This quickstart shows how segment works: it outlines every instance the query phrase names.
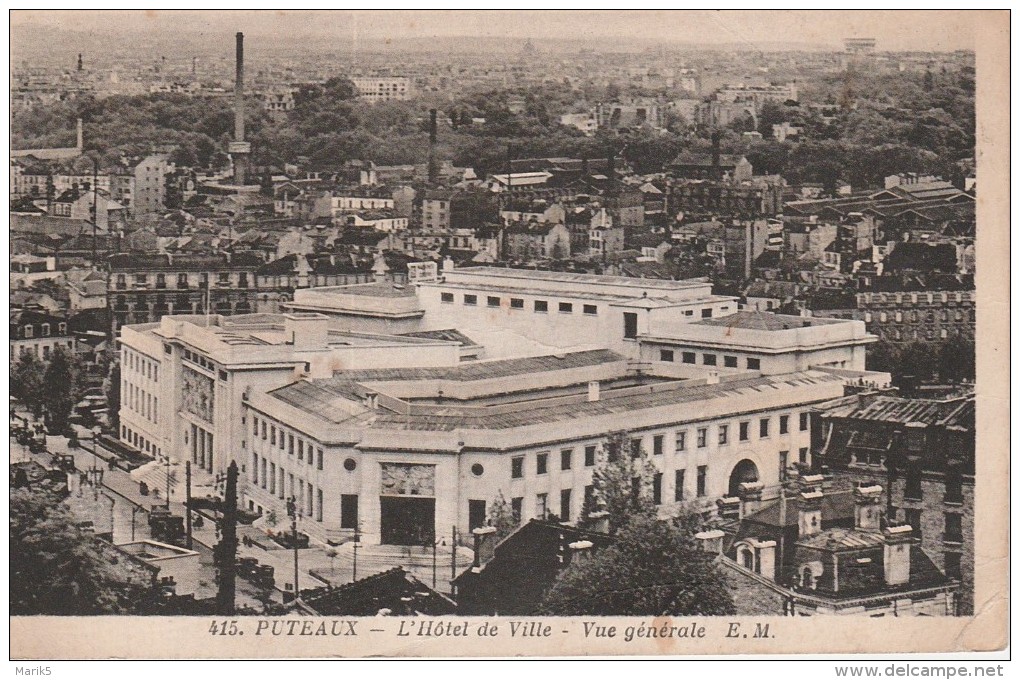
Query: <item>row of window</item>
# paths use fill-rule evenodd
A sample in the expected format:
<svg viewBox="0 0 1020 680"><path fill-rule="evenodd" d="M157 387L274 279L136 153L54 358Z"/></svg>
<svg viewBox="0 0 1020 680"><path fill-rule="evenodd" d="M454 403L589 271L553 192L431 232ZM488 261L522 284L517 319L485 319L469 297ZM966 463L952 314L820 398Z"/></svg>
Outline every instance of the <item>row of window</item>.
<svg viewBox="0 0 1020 680"><path fill-rule="evenodd" d="M27 324L22 327L22 337L25 339L32 339L35 335L35 326L32 324ZM40 326L40 333L39 337L49 337L51 334L51 323L42 323ZM67 335L67 324L64 322L58 322L58 335Z"/></svg>
<svg viewBox="0 0 1020 680"><path fill-rule="evenodd" d="M280 451L286 451L288 455L292 456L296 454L298 463L307 460L307 465L314 465L319 470L324 470L324 454L321 448L314 447L311 441L307 442L299 437L295 438L294 434L285 432L282 427L278 429L276 425L268 422L253 415L252 422L253 436L269 442L271 447L278 447Z"/></svg>
<svg viewBox="0 0 1020 680"><path fill-rule="evenodd" d="M185 289L191 287L188 273L177 273L176 278L176 288ZM115 288L119 290L128 289L128 274L117 274L115 280ZM133 285L149 285L149 275L145 273L133 274L132 281ZM238 288L247 288L249 284L248 272L238 272L236 284ZM160 273L155 275L155 288L167 288L167 275ZM219 284L231 284L231 272L219 272L216 279ZM199 287L207 286L209 282L209 273L199 273Z"/></svg>
<svg viewBox="0 0 1020 680"><path fill-rule="evenodd" d="M158 457L161 453L160 448L142 435L123 424L121 427L121 440L133 446L140 451L144 451Z"/></svg>
<svg viewBox="0 0 1020 680"><path fill-rule="evenodd" d="M293 497L300 512L309 518L314 517L315 521L323 522L323 491L321 487L317 488L310 482L295 477L294 472L287 472L281 465L279 469L275 463L252 453L252 469L250 477L254 486L258 486L281 499L288 497Z"/></svg>
<svg viewBox="0 0 1020 680"><path fill-rule="evenodd" d="M976 321L976 310L972 308L965 313L962 309L955 309L951 316L949 309L942 309L937 316L935 310L927 310L922 318L919 312L915 310L905 314L901 311L896 311L891 315L885 311L879 312L877 316L878 322L885 323L890 321L890 317L898 323L903 323L905 319L910 323L934 323L937 317L941 322L949 322L952 315L952 321L959 322L968 321L972 322ZM869 323L876 318L872 312L865 312L865 321Z"/></svg>
<svg viewBox="0 0 1020 680"><path fill-rule="evenodd" d="M52 351L59 347L65 347L70 351L73 347L73 341L69 340L65 342L58 341L51 344L40 345L36 344L20 347L19 355L32 354L44 360L48 360ZM12 344L10 347L10 356L12 362L15 358L15 351L16 345Z"/></svg>
<svg viewBox="0 0 1020 680"><path fill-rule="evenodd" d="M525 455L511 457L511 478L515 479L524 478ZM716 443L721 446L728 445L731 439L730 424L720 424L716 426ZM688 450L688 430L676 430L674 437L674 452L682 452ZM536 475L548 474L550 452L538 452L536 456ZM559 470L571 470L574 463L573 449L561 449L559 459ZM695 444L698 449L707 448L709 444L709 426L695 429ZM758 418L758 439L770 438L773 417ZM740 442L750 441L752 420L737 422L737 437ZM584 448L584 467L593 467L596 463L597 445L589 445ZM664 454L665 435L657 434L652 437L652 456ZM783 414L778 417L778 433L783 436L790 433L790 414ZM643 446L643 438L632 438L629 443L631 456L635 458L640 456ZM798 413L798 427L801 432L808 432L810 425L809 412ZM807 448L801 450L801 462L806 462ZM613 459L613 451L609 450L610 463Z"/></svg>
<svg viewBox="0 0 1020 680"><path fill-rule="evenodd" d="M880 303L892 303L903 304L909 296L909 303L916 304L922 302L933 303L938 301L945 302L962 302L971 298L971 293L940 291L942 292L913 293L888 293L864 294L864 301L871 304Z"/></svg>
<svg viewBox="0 0 1020 680"><path fill-rule="evenodd" d="M215 364L204 356L196 352L192 352L191 350L185 349L183 352L183 358L188 361L198 365L210 371L215 371Z"/></svg>
<svg viewBox="0 0 1020 680"><path fill-rule="evenodd" d="M158 397L124 379L121 385L121 392L124 404L127 408L137 413L147 420L157 425L159 421L158 402Z"/></svg>
<svg viewBox="0 0 1020 680"><path fill-rule="evenodd" d="M125 372L135 372L154 382L158 382L159 368L158 362L154 361L139 353L129 350L125 350L123 360Z"/></svg>
<svg viewBox="0 0 1020 680"><path fill-rule="evenodd" d="M549 302L545 300L533 300L533 311L537 313L547 313L549 309ZM574 303L559 301L556 309L561 313L573 313L575 307ZM479 302L479 296L475 294L463 294L463 304L467 306L477 306ZM582 314L593 316L598 315L598 306L593 304L581 304ZM486 296L486 306L496 308L501 306L503 299L499 296ZM510 309L525 309L525 299L510 297L509 302ZM440 300L444 303L453 303L455 299L454 293L442 292Z"/></svg>
<svg viewBox="0 0 1020 680"><path fill-rule="evenodd" d="M697 364L697 353L692 351L681 351L681 363L690 364ZM677 359L675 350L669 349L660 349L660 361L667 362L673 362ZM711 353L702 353L702 364L708 366L718 366L718 355ZM739 368L739 357L730 355L723 355L723 366L727 368ZM745 367L749 370L760 370L761 363L759 358L747 357L745 360Z"/></svg>

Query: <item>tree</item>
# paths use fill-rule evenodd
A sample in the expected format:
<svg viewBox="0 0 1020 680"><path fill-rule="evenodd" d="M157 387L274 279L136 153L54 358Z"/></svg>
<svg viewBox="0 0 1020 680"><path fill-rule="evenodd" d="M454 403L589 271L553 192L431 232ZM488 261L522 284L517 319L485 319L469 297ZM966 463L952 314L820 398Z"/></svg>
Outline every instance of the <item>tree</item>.
<svg viewBox="0 0 1020 680"><path fill-rule="evenodd" d="M612 544L599 549L591 557L574 560L559 576L544 598L540 613L548 615L571 616L581 615L602 616L724 615L734 613L734 607L727 584L709 555L699 551L693 536L700 527L700 521L694 513L685 510L673 521L661 521L648 514L631 516L619 529Z"/></svg>
<svg viewBox="0 0 1020 680"><path fill-rule="evenodd" d="M70 417L79 397L78 373L74 365L74 360L69 351L62 347L57 347L53 353L44 373L42 397L51 431L61 433L69 429Z"/></svg>
<svg viewBox="0 0 1020 680"><path fill-rule="evenodd" d="M653 495L653 480L657 470L642 447L625 432L611 434L600 446L596 454L596 465L592 478L594 490L591 497L585 500L580 521L581 526L591 526L590 516L595 510L609 513L609 534L614 534L630 517L639 515L654 516L656 511Z"/></svg>
<svg viewBox="0 0 1020 680"><path fill-rule="evenodd" d="M499 541L508 536L516 530L520 523L520 518L516 516L506 499L500 491L492 503L488 515L487 521L488 525L496 528L496 540Z"/></svg>
<svg viewBox="0 0 1020 680"><path fill-rule="evenodd" d="M91 535L82 533L57 494L30 488L12 489L10 496L10 614L15 615L87 615L136 613L152 592L153 578L149 571Z"/></svg>
<svg viewBox="0 0 1020 680"><path fill-rule="evenodd" d="M42 398L44 391L43 387L45 366L34 353L24 352L12 368L11 375L11 391L13 395L24 403L37 419L41 415L43 405Z"/></svg>
<svg viewBox="0 0 1020 680"><path fill-rule="evenodd" d="M975 345L973 341L959 337L948 340L942 344L939 353L939 364L942 379L956 382L965 381L973 381L975 377Z"/></svg>

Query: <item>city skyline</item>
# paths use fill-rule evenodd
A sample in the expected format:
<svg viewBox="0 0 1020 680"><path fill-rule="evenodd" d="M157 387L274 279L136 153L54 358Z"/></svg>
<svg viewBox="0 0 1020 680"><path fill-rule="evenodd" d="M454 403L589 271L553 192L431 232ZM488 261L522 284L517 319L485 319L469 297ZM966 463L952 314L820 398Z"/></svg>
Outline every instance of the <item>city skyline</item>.
<svg viewBox="0 0 1020 680"><path fill-rule="evenodd" d="M608 41L614 44L747 45L749 49L761 49L761 45L790 45L792 49L841 49L844 37L875 37L880 51L951 51L973 49L975 12L926 12L899 10L881 12L761 11L641 11L541 12L530 10L506 11L462 11L452 10L396 12L387 10L282 12L237 10L218 12L180 11L53 11L16 11L11 14L12 39L16 44L18 31L39 28L105 33L136 33L140 32L220 34L241 30L253 36L334 37L355 42L433 38L514 38L573 42Z"/></svg>

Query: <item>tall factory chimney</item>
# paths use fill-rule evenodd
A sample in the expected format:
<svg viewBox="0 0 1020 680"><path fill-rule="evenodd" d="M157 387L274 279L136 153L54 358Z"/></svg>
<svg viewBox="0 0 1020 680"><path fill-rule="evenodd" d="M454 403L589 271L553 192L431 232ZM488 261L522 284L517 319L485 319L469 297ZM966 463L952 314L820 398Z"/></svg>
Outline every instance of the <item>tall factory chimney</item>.
<svg viewBox="0 0 1020 680"><path fill-rule="evenodd" d="M721 133L717 131L713 132L711 137L712 149L712 158L711 179L718 181L722 179L720 145Z"/></svg>
<svg viewBox="0 0 1020 680"><path fill-rule="evenodd" d="M429 112L430 117L429 122L429 133L428 164L427 169L429 186L436 186L438 182L438 163L436 157L437 133L437 110L433 107Z"/></svg>
<svg viewBox="0 0 1020 680"><path fill-rule="evenodd" d="M234 141L229 144L229 152L234 162L234 184L239 185L245 185L248 167L248 155L250 151L250 143L245 141L244 118L244 60L243 33L239 32L236 35L236 68L234 96L235 100L235 110Z"/></svg>

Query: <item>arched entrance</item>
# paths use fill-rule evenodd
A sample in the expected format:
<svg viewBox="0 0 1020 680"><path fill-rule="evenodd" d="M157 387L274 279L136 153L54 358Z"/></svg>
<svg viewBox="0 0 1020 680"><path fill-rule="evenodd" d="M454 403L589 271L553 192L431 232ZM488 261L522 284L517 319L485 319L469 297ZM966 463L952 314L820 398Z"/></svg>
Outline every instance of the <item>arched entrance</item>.
<svg viewBox="0 0 1020 680"><path fill-rule="evenodd" d="M758 468L754 462L748 459L742 459L734 468L730 475L728 489L728 496L735 497L739 495L739 490L740 484L744 483L757 482L759 478Z"/></svg>

